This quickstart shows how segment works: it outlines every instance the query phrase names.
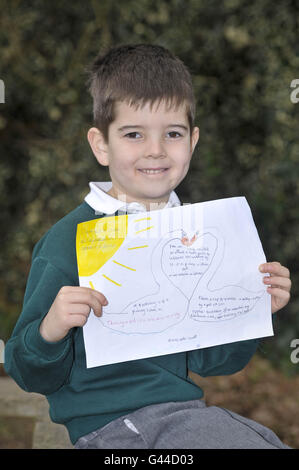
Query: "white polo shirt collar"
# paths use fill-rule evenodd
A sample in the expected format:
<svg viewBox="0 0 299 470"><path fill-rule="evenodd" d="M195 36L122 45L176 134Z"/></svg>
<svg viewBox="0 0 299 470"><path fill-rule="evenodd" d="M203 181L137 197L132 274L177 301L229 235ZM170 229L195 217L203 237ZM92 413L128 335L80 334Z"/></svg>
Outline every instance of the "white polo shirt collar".
<svg viewBox="0 0 299 470"><path fill-rule="evenodd" d="M102 213L108 215L113 214L118 211L126 213L130 213L147 212L146 208L143 204L136 202L127 203L113 197L107 193L112 187L112 181L108 182L89 182L90 191L85 198L85 200L95 211L98 214ZM172 191L168 201L164 208L174 207L180 205L180 201L178 197L174 191Z"/></svg>

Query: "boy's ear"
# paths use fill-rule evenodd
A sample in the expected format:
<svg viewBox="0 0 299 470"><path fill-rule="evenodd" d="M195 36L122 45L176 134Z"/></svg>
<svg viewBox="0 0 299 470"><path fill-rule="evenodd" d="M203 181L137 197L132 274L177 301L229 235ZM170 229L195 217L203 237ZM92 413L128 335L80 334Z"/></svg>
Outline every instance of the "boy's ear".
<svg viewBox="0 0 299 470"><path fill-rule="evenodd" d="M108 166L109 164L108 151L108 146L101 131L97 128L93 127L88 130L87 135L87 139L95 157L100 164L104 166Z"/></svg>
<svg viewBox="0 0 299 470"><path fill-rule="evenodd" d="M192 155L197 143L199 139L200 132L199 127L194 127L192 132L191 139L191 155Z"/></svg>

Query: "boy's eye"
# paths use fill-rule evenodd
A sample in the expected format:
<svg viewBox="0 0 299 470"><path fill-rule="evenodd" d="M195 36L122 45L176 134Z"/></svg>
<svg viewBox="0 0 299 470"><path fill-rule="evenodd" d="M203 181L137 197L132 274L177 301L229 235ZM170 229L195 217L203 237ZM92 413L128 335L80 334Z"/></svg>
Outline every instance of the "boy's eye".
<svg viewBox="0 0 299 470"><path fill-rule="evenodd" d="M169 137L173 138L177 138L182 136L181 135L179 132L175 131L171 131L169 132L168 133Z"/></svg>
<svg viewBox="0 0 299 470"><path fill-rule="evenodd" d="M139 137L140 137L140 133L136 132L131 132L125 135L125 137L127 137L131 139L135 139Z"/></svg>
<svg viewBox="0 0 299 470"><path fill-rule="evenodd" d="M135 131L133 132L132 132L125 134L125 137L133 140L138 139L142 137L140 133L136 131ZM181 137L182 135L182 134L176 131L171 131L167 133L167 137L171 137L169 138L174 139Z"/></svg>

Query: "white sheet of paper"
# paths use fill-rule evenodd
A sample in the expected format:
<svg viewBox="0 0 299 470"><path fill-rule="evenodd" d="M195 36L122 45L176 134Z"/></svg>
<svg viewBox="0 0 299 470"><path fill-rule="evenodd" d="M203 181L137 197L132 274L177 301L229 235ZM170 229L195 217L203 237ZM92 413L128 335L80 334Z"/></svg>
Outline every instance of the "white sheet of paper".
<svg viewBox="0 0 299 470"><path fill-rule="evenodd" d="M245 197L233 197L148 212L101 218L79 224L77 230L77 254L80 285L94 288L104 294L109 302L101 317L96 317L92 311L83 329L87 368L202 348L211 346L273 335L271 308L271 298L262 281L263 275L257 267L266 260L250 209Z"/></svg>

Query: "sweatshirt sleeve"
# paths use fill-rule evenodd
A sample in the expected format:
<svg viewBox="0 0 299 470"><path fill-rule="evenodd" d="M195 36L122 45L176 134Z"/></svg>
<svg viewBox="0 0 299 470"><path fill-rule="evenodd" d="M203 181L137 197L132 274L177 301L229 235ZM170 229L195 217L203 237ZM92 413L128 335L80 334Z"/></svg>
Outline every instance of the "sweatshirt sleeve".
<svg viewBox="0 0 299 470"><path fill-rule="evenodd" d="M204 377L208 376L227 375L235 373L243 369L248 363L256 351L259 343L259 339L251 339L253 340L248 340L225 344L201 349L188 352L188 369Z"/></svg>
<svg viewBox="0 0 299 470"><path fill-rule="evenodd" d="M44 317L48 312L61 286L73 284L65 274L43 257L37 256L33 260L27 283L22 312L13 331L12 335L5 347L5 361L4 366L6 371L17 383L23 389L30 392L35 392L47 395L54 392L67 382L73 362L73 329L69 332L67 336L58 342L51 343L44 340L39 331L40 325Z"/></svg>

